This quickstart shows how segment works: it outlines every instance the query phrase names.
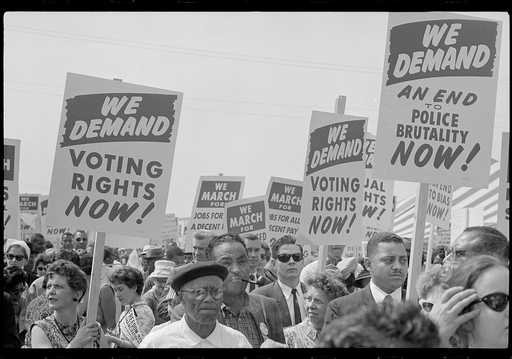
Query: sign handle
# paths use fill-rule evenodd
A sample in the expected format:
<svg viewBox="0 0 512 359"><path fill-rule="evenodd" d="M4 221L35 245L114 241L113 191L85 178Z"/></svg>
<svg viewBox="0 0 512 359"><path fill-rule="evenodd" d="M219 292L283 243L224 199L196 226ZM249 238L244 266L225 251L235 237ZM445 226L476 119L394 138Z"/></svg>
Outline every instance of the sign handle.
<svg viewBox="0 0 512 359"><path fill-rule="evenodd" d="M426 266L426 268L427 272L430 268L432 264L432 255L434 243L434 233L437 229L437 226L431 223L431 230L428 243L427 251Z"/></svg>
<svg viewBox="0 0 512 359"><path fill-rule="evenodd" d="M96 322L98 306L101 275L104 252L105 240L106 236L105 232L95 232L95 243L94 247L92 268L89 289L87 309L87 314L86 323L88 324Z"/></svg>
<svg viewBox="0 0 512 359"><path fill-rule="evenodd" d="M427 209L426 204L428 201L428 189L429 185L426 183L420 183L418 194L416 198L416 212L414 236L411 241L411 246L409 262L406 299L411 301L416 302L418 298L415 286L422 267L422 257L424 237L426 216Z"/></svg>
<svg viewBox="0 0 512 359"><path fill-rule="evenodd" d="M326 245L320 245L319 248L319 254L318 261L317 272L322 273L325 271L326 260L327 258L328 246ZM338 96L335 103L335 113L339 115L343 115L345 111L346 100L346 96Z"/></svg>

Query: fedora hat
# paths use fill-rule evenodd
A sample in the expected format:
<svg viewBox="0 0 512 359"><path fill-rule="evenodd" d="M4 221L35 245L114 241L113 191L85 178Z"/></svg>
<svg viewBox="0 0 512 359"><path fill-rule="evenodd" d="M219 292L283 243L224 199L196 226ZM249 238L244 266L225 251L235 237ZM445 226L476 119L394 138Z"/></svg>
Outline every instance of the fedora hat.
<svg viewBox="0 0 512 359"><path fill-rule="evenodd" d="M146 258L159 258L163 257L163 251L161 247L146 245L148 246L144 246L141 256L145 257Z"/></svg>
<svg viewBox="0 0 512 359"><path fill-rule="evenodd" d="M176 265L173 261L165 260L159 260L155 261L155 268L153 272L148 276L151 278L171 278L174 274L174 268Z"/></svg>

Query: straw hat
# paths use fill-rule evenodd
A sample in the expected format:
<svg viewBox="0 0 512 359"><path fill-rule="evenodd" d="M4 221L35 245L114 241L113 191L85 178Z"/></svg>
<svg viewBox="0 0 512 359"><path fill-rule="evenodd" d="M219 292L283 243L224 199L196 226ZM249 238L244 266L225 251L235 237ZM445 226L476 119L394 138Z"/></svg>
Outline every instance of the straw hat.
<svg viewBox="0 0 512 359"><path fill-rule="evenodd" d="M148 245L146 245L145 247L144 245L141 255L142 256L146 258L162 258L164 254L162 248L160 247Z"/></svg>
<svg viewBox="0 0 512 359"><path fill-rule="evenodd" d="M153 272L148 276L151 278L171 278L174 274L174 268L176 265L173 261L165 260L157 260L155 263L155 268Z"/></svg>

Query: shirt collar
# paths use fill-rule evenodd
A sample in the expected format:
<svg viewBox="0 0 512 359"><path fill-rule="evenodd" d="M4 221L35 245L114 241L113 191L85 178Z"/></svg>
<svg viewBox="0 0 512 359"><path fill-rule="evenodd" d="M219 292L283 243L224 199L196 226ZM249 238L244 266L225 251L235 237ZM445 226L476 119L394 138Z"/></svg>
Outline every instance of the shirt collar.
<svg viewBox="0 0 512 359"><path fill-rule="evenodd" d="M201 341L209 341L212 345L217 346L221 343L222 336L220 332L220 323L217 321L214 329L210 335L204 339L200 337L190 328L186 322L185 318L186 314L185 313L180 321L180 325L182 330L183 335L189 340L193 347L198 345Z"/></svg>
<svg viewBox="0 0 512 359"><path fill-rule="evenodd" d="M290 287L285 284L278 279L277 281L282 291L285 298L288 298L293 294L291 293L293 288ZM301 293L300 280L298 284L295 288L297 290L297 294Z"/></svg>
<svg viewBox="0 0 512 359"><path fill-rule="evenodd" d="M378 287L373 281L373 279L371 279L369 284L371 293L376 303L381 303L385 298L388 294ZM401 302L401 286L394 291L390 294L393 299L394 302Z"/></svg>

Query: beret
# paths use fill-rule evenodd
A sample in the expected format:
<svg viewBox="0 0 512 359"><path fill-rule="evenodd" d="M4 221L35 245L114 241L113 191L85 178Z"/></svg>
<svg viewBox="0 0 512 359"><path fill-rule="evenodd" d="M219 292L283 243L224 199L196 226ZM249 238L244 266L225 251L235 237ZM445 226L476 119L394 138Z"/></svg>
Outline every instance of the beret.
<svg viewBox="0 0 512 359"><path fill-rule="evenodd" d="M206 276L217 276L224 281L228 274L228 270L223 266L212 261L201 261L203 262L190 263L176 268L175 276L171 284L171 286L176 292L180 290L183 285L195 279Z"/></svg>

